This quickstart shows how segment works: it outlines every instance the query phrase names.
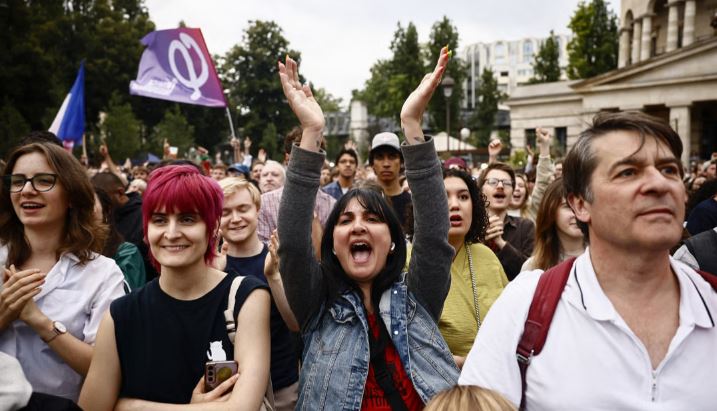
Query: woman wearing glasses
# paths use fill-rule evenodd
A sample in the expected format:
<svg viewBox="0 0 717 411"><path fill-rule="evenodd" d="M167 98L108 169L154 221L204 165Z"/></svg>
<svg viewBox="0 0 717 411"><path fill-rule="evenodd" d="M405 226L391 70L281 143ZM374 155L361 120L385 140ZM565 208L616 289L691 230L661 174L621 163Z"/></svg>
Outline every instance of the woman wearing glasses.
<svg viewBox="0 0 717 411"><path fill-rule="evenodd" d="M504 269L506 275L510 281L517 276L520 271L522 265L532 253L534 245L534 239L535 227L532 221L519 217L514 217L507 214L515 185L515 172L508 164L498 162L489 164L481 174L478 184L488 201L489 226L486 231L485 239L486 243L496 254Z"/></svg>
<svg viewBox="0 0 717 411"><path fill-rule="evenodd" d="M115 262L96 253L101 250L107 230L98 224L93 216L94 192L84 169L77 160L59 146L49 144L33 143L18 148L9 155L0 193L0 264L4 269L0 298L0 351L17 357L34 391L56 395L76 401L91 360L96 333L103 314L113 300L123 294L123 276Z"/></svg>

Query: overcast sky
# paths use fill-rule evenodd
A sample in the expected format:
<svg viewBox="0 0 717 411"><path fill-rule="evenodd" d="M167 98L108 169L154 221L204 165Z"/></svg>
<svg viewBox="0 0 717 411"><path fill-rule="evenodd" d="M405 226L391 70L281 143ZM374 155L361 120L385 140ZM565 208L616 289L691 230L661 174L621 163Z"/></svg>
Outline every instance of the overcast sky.
<svg viewBox="0 0 717 411"><path fill-rule="evenodd" d="M158 29L175 28L180 20L184 20L188 26L201 28L211 54L223 54L235 44L242 41L242 34L249 20L273 20L281 27L292 48L302 53L302 74L317 87L323 87L347 103L353 89L360 89L369 76L371 67L376 60L390 56L389 46L398 21L405 27L409 21L416 25L421 43L428 41L431 26L446 14L458 29L461 47L473 43L547 36L551 29L560 34L569 34L567 24L577 5L579 0L413 0L409 1L373 0L353 1L331 0L171 0L145 0L149 12ZM619 14L619 0L607 0L614 13Z"/></svg>

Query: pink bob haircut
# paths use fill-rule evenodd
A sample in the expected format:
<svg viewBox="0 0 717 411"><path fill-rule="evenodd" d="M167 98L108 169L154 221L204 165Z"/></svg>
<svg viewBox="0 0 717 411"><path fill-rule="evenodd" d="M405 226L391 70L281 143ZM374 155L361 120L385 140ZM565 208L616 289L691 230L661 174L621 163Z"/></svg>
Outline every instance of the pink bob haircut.
<svg viewBox="0 0 717 411"><path fill-rule="evenodd" d="M143 227L144 241L148 243L147 234L149 222L153 213L159 210L167 210L168 212L185 213L189 212L198 214L207 227L208 246L204 256L205 264L210 265L214 259L217 238L215 235L221 215L223 203L223 193L218 183L209 177L202 175L195 167L187 165L172 165L157 168L150 174L148 185L142 200ZM150 250L150 259L153 266L160 272L160 265L155 259Z"/></svg>

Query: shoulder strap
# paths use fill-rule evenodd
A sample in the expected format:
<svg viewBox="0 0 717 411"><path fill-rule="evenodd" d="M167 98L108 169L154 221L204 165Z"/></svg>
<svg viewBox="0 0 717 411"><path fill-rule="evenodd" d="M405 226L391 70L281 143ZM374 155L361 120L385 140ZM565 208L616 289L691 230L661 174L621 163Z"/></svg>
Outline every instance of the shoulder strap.
<svg viewBox="0 0 717 411"><path fill-rule="evenodd" d="M700 268L713 273L717 273L717 233L713 228L708 231L704 232L685 240L685 244L690 252L698 263Z"/></svg>
<svg viewBox="0 0 717 411"><path fill-rule="evenodd" d="M243 276L236 276L232 281L229 292L228 297L227 309L224 311L224 315L227 333L232 344L234 343L235 339L236 330L236 326L234 312L235 303L237 291L241 284L244 278Z"/></svg>
<svg viewBox="0 0 717 411"><path fill-rule="evenodd" d="M403 399L399 390L394 383L393 375L386 362L385 357L385 350L390 342L390 337L381 316L377 312L376 317L379 330L379 337L375 339L369 327L370 363L373 365L374 375L378 384L384 392L385 397L393 411L407 411L408 409Z"/></svg>
<svg viewBox="0 0 717 411"><path fill-rule="evenodd" d="M573 257L548 270L541 275L530 306L522 335L516 350L518 363L521 374L522 391L520 409L523 410L525 406L526 378L527 369L533 356L538 355L543 347L557 306L565 286L575 259Z"/></svg>
<svg viewBox="0 0 717 411"><path fill-rule="evenodd" d="M712 274L712 273L700 270L696 270L697 273L706 281L710 284L715 291L717 291L717 275Z"/></svg>

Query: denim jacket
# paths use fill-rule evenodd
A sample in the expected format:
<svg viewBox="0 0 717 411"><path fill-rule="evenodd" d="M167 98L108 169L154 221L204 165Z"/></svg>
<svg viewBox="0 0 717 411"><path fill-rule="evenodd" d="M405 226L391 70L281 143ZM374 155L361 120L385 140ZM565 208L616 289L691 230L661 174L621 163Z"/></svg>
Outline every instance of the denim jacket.
<svg viewBox="0 0 717 411"><path fill-rule="evenodd" d="M297 410L333 409L346 410L360 409L370 361L369 328L359 291L346 290L339 297L328 300L322 268L315 258L309 241L313 207L324 157L322 153L310 152L294 146L279 214L280 270L287 299L297 320L301 325L305 346L300 381L300 391ZM422 400L426 402L438 392L455 385L459 373L448 348L438 329L437 325L450 285L450 268L454 252L447 240L449 227L448 208L440 163L437 158L433 142L429 139L424 143L403 147L407 178L413 193L415 232L412 255L407 272L381 296L378 309L406 372Z"/></svg>
<svg viewBox="0 0 717 411"><path fill-rule="evenodd" d="M370 352L368 338L369 328L360 296L355 291L347 291L327 309L323 306L304 332L304 367L300 379L300 393L296 410L332 409L337 410L357 410L361 408L365 383L368 373ZM455 385L459 373L452 356L434 320L408 289L405 281L399 281L382 294L378 310L386 326L406 372L424 403L439 392Z"/></svg>

